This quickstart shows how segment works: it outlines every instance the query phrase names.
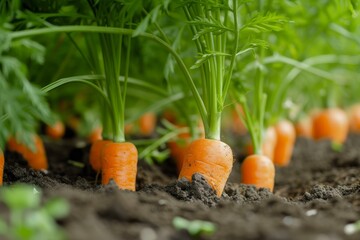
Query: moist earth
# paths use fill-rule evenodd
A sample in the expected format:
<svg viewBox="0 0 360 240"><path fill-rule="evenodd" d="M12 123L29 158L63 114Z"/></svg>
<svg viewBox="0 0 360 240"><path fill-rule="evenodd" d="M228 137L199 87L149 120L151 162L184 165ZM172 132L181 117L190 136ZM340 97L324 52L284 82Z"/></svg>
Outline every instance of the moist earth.
<svg viewBox="0 0 360 240"><path fill-rule="evenodd" d="M170 159L161 165L157 164L149 165L143 161L139 161L136 192L117 190L113 183L102 187L96 174L88 165L89 146L83 141L76 139L68 139L55 142L45 139L46 148L49 161L49 172L34 171L28 168L26 163L17 153L5 152L6 162L4 172L4 185L10 185L19 182L32 184L42 188L44 193L44 200L56 196L66 198L71 206L71 213L59 223L65 230L69 239L110 239L139 239L143 240L162 239L312 239L320 240L360 239L360 232L350 235L345 234L344 225L360 220L360 135L350 135L341 151L334 151L329 141L318 141L302 138L297 139L290 166L276 169L276 185L273 194L267 190L240 184L240 163L243 157L237 153L232 173L226 186L223 195L219 198L201 175L195 174L190 182L185 179L177 180L176 166ZM176 215L191 220L205 220L215 223L216 232L210 235L192 236L184 230L176 230L172 223ZM7 212L4 208L0 208L0 215ZM237 148L234 152L241 153Z"/></svg>

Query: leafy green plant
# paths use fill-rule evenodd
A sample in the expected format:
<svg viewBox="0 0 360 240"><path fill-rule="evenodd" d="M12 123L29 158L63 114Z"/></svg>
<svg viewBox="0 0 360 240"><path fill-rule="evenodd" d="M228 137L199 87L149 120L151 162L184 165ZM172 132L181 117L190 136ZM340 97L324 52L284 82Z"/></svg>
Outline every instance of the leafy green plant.
<svg viewBox="0 0 360 240"><path fill-rule="evenodd" d="M193 237L198 237L202 235L211 235L215 233L216 229L216 227L214 223L208 221L198 220L188 220L184 218L180 217L175 217L172 222L173 226L178 230L185 230Z"/></svg>
<svg viewBox="0 0 360 240"><path fill-rule="evenodd" d="M19 184L10 186L0 189L0 201L4 203L9 209L9 221L0 218L0 235L9 238L7 239L26 240L48 240L46 239L62 240L67 238L64 232L57 223L55 219L60 219L65 217L68 215L70 208L69 204L63 199L59 198L54 198L49 200L43 204L41 202L42 194L40 190L31 185Z"/></svg>

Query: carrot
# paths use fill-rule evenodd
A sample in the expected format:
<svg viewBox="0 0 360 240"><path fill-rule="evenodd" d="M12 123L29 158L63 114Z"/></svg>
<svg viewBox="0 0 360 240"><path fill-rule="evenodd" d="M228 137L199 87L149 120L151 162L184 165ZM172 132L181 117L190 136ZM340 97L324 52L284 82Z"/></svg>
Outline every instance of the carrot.
<svg viewBox="0 0 360 240"><path fill-rule="evenodd" d="M313 136L313 128L311 120L309 117L306 117L296 122L294 128L295 126L296 136L299 137L312 138Z"/></svg>
<svg viewBox="0 0 360 240"><path fill-rule="evenodd" d="M91 132L88 137L89 142L92 143L96 142L97 141L102 139L102 127L99 126L99 127L94 128Z"/></svg>
<svg viewBox="0 0 360 240"><path fill-rule="evenodd" d="M184 157L183 162L182 168L179 175L179 179L184 177L188 180L191 181L193 174L198 173L202 174L210 185L216 192L219 197L221 196L227 180L230 174L232 168L233 160L233 156L231 148L227 144L223 142L218 140L209 139L201 138L203 139L198 139L192 142L187 149Z"/></svg>
<svg viewBox="0 0 360 240"><path fill-rule="evenodd" d="M171 158L175 160L178 171L179 172L180 172L183 164L183 160L186 152L187 147L190 145L191 141L191 137L189 132L185 132L187 133L182 133L178 135L178 141L169 141L168 143L168 147L170 151L170 154Z"/></svg>
<svg viewBox="0 0 360 240"><path fill-rule="evenodd" d="M349 109L348 113L349 123L350 131L354 133L360 133L360 104L356 104Z"/></svg>
<svg viewBox="0 0 360 240"><path fill-rule="evenodd" d="M150 135L154 132L156 125L157 117L156 119L156 114L152 112L148 112L143 115L142 116L139 120L139 125L140 133L145 136L149 136Z"/></svg>
<svg viewBox="0 0 360 240"><path fill-rule="evenodd" d="M281 120L275 125L275 129L277 137L276 146L275 144L274 153L274 157L273 162L274 160L275 165L282 166L287 166L289 163L293 150L295 142L296 134L295 129L292 123L286 120Z"/></svg>
<svg viewBox="0 0 360 240"><path fill-rule="evenodd" d="M64 136L65 132L65 126L62 121L57 121L56 123L50 126L51 125L47 125L45 131L46 134L53 139L60 139Z"/></svg>
<svg viewBox="0 0 360 240"><path fill-rule="evenodd" d="M4 164L5 159L4 161L4 155L1 149L0 150L0 187L3 183L3 178Z"/></svg>
<svg viewBox="0 0 360 240"><path fill-rule="evenodd" d="M275 172L275 168L273 163L267 156L261 155L249 155L243 162L241 168L241 183L246 184L250 184L254 185L258 188L267 188L273 191L274 186Z"/></svg>
<svg viewBox="0 0 360 240"><path fill-rule="evenodd" d="M102 154L102 184L107 185L112 178L119 188L128 190L135 191L137 169L138 153L135 145L129 142L122 142L120 143L116 142L112 142L107 144L103 147Z"/></svg>
<svg viewBox="0 0 360 240"><path fill-rule="evenodd" d="M344 143L347 137L349 126L348 117L347 119L346 113L342 110L338 108L330 108L319 112L313 116L313 135L315 140L322 139L329 139L338 144Z"/></svg>
<svg viewBox="0 0 360 240"><path fill-rule="evenodd" d="M30 167L36 170L44 170L48 169L48 163L44 146L42 139L37 135L33 135L33 140L35 148L35 152L34 152L27 146L23 144L18 142L15 138L10 138L8 141L7 146L10 151L14 151L17 152L23 156L23 157L28 163Z"/></svg>
<svg viewBox="0 0 360 240"><path fill-rule="evenodd" d="M234 132L235 133L241 135L245 135L247 132L246 126L245 125L239 116L238 112L244 115L244 112L240 104L236 104L235 109L233 109L232 114L232 121L233 119L232 126L233 126L232 128Z"/></svg>
<svg viewBox="0 0 360 240"><path fill-rule="evenodd" d="M97 141L93 142L90 151L89 158L89 162L91 166L96 172L100 172L102 168L102 150L106 144L108 144L112 142L109 140L95 140Z"/></svg>
<svg viewBox="0 0 360 240"><path fill-rule="evenodd" d="M266 156L270 159L273 160L274 158L274 152L277 139L276 131L274 127L272 126L271 126L266 129L265 134L262 145L262 154ZM251 143L247 145L246 146L246 151L248 156L253 155L254 153L253 145Z"/></svg>

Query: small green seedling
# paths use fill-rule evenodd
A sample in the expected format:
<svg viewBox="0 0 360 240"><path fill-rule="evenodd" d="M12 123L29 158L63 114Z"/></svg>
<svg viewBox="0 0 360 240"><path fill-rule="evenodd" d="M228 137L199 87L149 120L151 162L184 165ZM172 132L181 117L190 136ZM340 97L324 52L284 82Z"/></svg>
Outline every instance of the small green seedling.
<svg viewBox="0 0 360 240"><path fill-rule="evenodd" d="M211 235L216 231L216 227L214 223L206 221L200 220L192 220L192 221L185 219L181 217L175 217L172 222L174 227L178 230L186 230L191 236L196 237L197 237L203 234Z"/></svg>
<svg viewBox="0 0 360 240"><path fill-rule="evenodd" d="M58 225L56 219L63 218L68 215L70 208L68 203L64 199L56 198L51 199L42 206L41 203L41 198L42 194L40 190L30 185L19 184L8 187L5 187L0 190L0 201L4 203L9 209L10 213L9 220L6 221L0 217L0 239L3 235L7 239L32 240L44 240L48 239L59 240L67 239L64 233Z"/></svg>
<svg viewBox="0 0 360 240"><path fill-rule="evenodd" d="M335 142L332 142L331 145L332 150L336 152L342 152L343 148L343 144Z"/></svg>

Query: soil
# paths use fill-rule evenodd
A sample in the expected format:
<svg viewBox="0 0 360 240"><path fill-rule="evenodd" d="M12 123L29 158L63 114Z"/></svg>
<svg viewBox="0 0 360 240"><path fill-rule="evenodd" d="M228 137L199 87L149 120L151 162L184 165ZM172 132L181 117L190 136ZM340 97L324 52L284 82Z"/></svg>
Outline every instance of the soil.
<svg viewBox="0 0 360 240"><path fill-rule="evenodd" d="M117 190L112 184L101 186L95 181L96 175L90 168L87 161L89 148L84 141L70 139L53 142L45 139L50 166L48 173L31 170L17 153L5 152L6 164L4 172L4 184L8 185L18 182L33 184L43 189L45 199L56 196L60 196L68 200L71 205L71 213L64 219L59 222L65 230L69 238L78 240L85 239L89 240L136 239L146 240L161 239L195 239L184 230L176 230L172 223L174 217L179 216L189 220L201 219L213 222L216 226L215 234L198 236L197 239L314 239L319 240L360 239L360 232L350 235L345 234L344 225L360 220L360 136L353 135L348 138L341 152L333 151L329 141L314 141L301 138L297 140L290 166L276 169L276 185L273 194L267 190L240 184L239 168L242 157L237 155L231 175L221 198L217 197L201 175L194 175L191 183L185 180L177 180L176 166L170 160L161 165L149 165L139 160L137 183L137 191L133 192ZM6 211L1 207L0 214Z"/></svg>

